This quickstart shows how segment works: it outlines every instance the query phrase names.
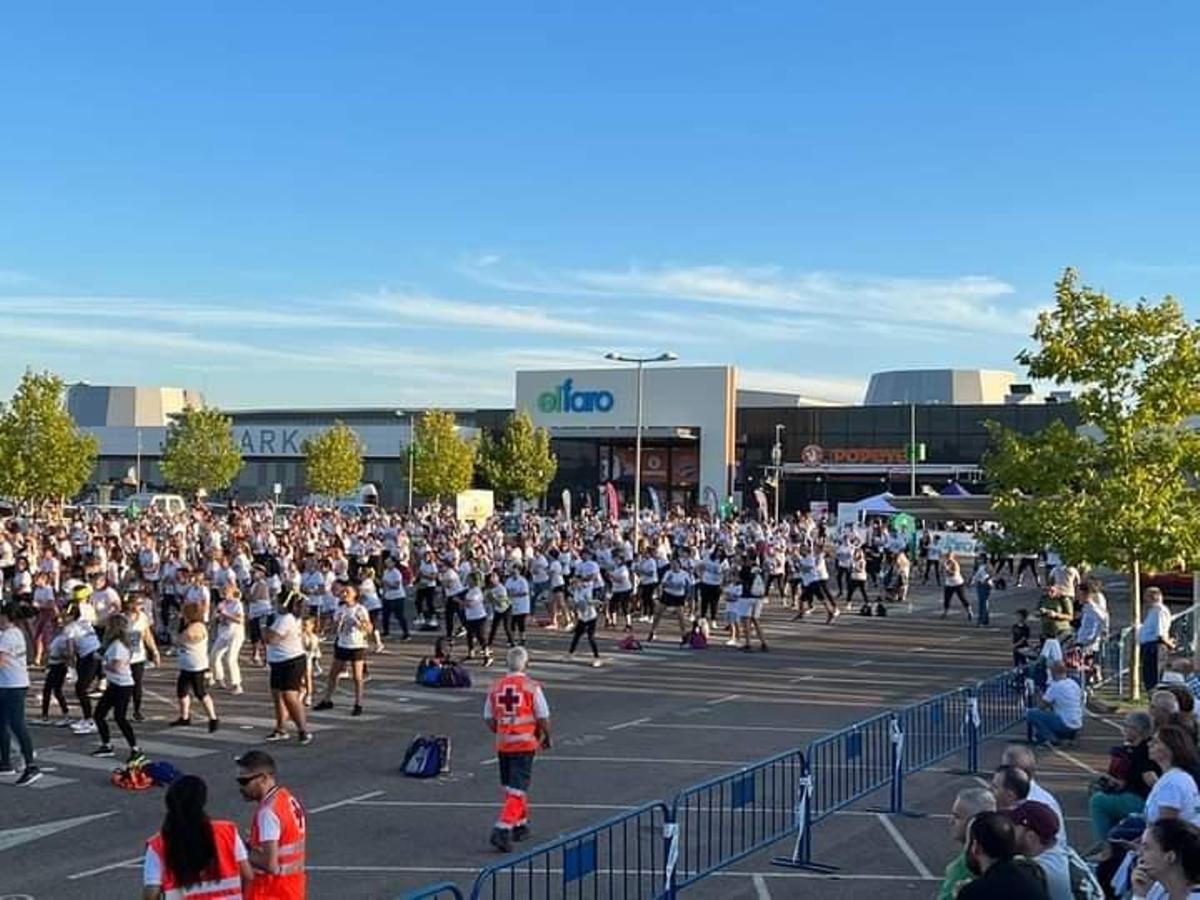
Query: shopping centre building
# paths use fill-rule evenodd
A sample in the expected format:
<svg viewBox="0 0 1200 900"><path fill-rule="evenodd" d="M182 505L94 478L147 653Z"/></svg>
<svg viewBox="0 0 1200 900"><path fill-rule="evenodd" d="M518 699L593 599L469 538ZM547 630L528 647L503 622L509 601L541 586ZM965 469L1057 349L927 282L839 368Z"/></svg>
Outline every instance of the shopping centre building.
<svg viewBox="0 0 1200 900"><path fill-rule="evenodd" d="M917 488L940 489L953 480L980 491L981 460L988 443L986 422L994 421L1028 434L1058 419L1074 428L1078 412L1066 395L1036 396L1009 373L977 370L921 370L873 374L862 405L832 404L786 392L739 389L735 367L667 365L643 368L641 398L643 500L691 507L708 496L745 498L761 487L772 496L773 446L780 444L780 508L785 511L858 499L887 489L907 494L914 469L905 448L912 442L924 446L924 459L914 464ZM627 500L632 500L639 397L637 369L630 367L516 372L514 407L528 412L536 424L550 430L559 466L547 499L555 507L563 490L571 491L576 509L597 503L598 486L610 481ZM376 485L381 504L402 506L407 493L405 451L410 439L410 421L422 409L349 408L341 409L229 410L245 464L234 490L242 501L270 497L277 484L283 499L295 502L308 493L303 476L302 440L341 420L356 431L365 445L365 482ZM181 389L116 387L75 384L68 389L68 407L81 427L99 436L101 445L96 484L116 484L140 467L142 483L153 487L162 481L157 462L169 417L203 398ZM513 408L453 409L464 435L500 429Z"/></svg>

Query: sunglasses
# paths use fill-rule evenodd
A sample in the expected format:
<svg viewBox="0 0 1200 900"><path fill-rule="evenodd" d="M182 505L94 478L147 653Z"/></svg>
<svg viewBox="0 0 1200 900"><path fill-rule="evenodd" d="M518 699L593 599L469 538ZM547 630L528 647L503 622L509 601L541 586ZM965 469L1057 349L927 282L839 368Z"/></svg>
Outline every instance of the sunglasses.
<svg viewBox="0 0 1200 900"><path fill-rule="evenodd" d="M235 779L239 786L244 787L251 783L262 776L262 772L251 776L239 776Z"/></svg>

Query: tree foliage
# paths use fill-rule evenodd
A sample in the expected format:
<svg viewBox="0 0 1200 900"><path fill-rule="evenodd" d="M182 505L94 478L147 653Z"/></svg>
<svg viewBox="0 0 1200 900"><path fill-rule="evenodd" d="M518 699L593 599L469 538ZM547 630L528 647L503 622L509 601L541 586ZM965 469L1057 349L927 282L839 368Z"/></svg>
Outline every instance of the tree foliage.
<svg viewBox="0 0 1200 900"><path fill-rule="evenodd" d="M168 425L160 466L165 481L185 494L196 495L201 489L209 493L229 488L242 468L242 455L232 433L232 420L215 408L192 409L188 407Z"/></svg>
<svg viewBox="0 0 1200 900"><path fill-rule="evenodd" d="M476 450L474 442L465 440L458 433L453 413L433 410L424 413L416 423L413 452L414 456L414 491L420 496L436 499L454 495L471 487L474 473Z"/></svg>
<svg viewBox="0 0 1200 900"><path fill-rule="evenodd" d="M93 471L99 446L96 438L79 430L64 405L63 380L49 372L37 374L27 370L8 405L0 404L0 493L20 502L37 503L74 497L82 489Z"/></svg>
<svg viewBox="0 0 1200 900"><path fill-rule="evenodd" d="M305 456L305 480L312 492L333 498L341 497L354 491L360 484L363 473L363 445L358 435L341 421L336 421L334 425L320 434L302 441L301 449Z"/></svg>
<svg viewBox="0 0 1200 900"><path fill-rule="evenodd" d="M535 427L529 415L522 409L510 416L499 440L492 440L485 432L480 441L478 451L478 465L481 474L492 488L504 499L517 498L532 501L543 495L557 473L557 460L551 449L549 430Z"/></svg>
<svg viewBox="0 0 1200 900"><path fill-rule="evenodd" d="M1051 544L1070 558L1127 570L1135 561L1157 569L1200 564L1200 531L1194 527L1200 457L1200 439L1186 420L1200 412L1200 327L1187 320L1179 304L1169 296L1155 305L1143 300L1126 306L1082 284L1070 268L1056 284L1056 307L1041 314L1033 335L1039 346L1017 355L1031 377L1073 387L1084 427L1075 433L1059 422L1030 437L991 425L994 449L984 458L995 504L1007 532L1027 550Z"/></svg>

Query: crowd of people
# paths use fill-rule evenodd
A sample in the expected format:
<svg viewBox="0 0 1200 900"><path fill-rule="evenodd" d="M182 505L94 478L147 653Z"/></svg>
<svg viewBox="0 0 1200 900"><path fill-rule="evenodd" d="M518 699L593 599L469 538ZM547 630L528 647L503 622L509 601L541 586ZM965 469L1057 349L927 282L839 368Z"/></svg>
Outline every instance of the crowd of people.
<svg viewBox="0 0 1200 900"><path fill-rule="evenodd" d="M633 528L586 513L572 521L533 514L474 526L434 507L409 515L382 510L353 515L330 509L299 508L284 516L269 505L235 506L218 516L201 505L173 516L152 508L138 517L101 512L16 516L0 522L0 573L3 579L3 642L0 647L0 729L15 733L23 753L30 743L23 712L30 671L42 672L40 725L57 725L99 738L94 756L114 756L110 718L135 763L143 759L134 728L143 720L143 684L147 665L175 665L177 709L171 727L191 727L198 707L210 732L220 729L220 693L242 694L242 667L268 667L275 722L269 741L287 740L289 724L301 744L312 742L306 708L330 709L340 677L349 677L353 687L352 716L363 712L368 657L423 630L466 639L466 659L492 666L497 641L520 646L533 626L570 632L571 654L585 638L595 666L601 662L596 628L658 640L663 619L677 627L680 641L723 634L726 645L746 651L770 649L761 616L771 598L804 619L820 604L830 625L858 599L869 615L873 589L879 615L886 600L905 601L911 570L905 536L890 534L885 525L836 529L802 514L776 524L680 515L641 522L637 547ZM939 565L950 583L958 562L947 554ZM39 777L27 754L22 784ZM325 661L329 666L323 689L315 683Z"/></svg>

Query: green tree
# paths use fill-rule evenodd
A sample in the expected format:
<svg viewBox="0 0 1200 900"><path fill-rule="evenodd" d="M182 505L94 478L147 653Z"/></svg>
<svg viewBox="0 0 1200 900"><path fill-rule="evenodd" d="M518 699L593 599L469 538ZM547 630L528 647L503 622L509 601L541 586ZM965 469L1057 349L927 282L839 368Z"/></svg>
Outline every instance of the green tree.
<svg viewBox="0 0 1200 900"><path fill-rule="evenodd" d="M215 408L194 409L188 407L168 425L160 466L165 481L187 495L196 495L201 489L209 493L226 489L233 483L242 467L242 456L232 434L232 420Z"/></svg>
<svg viewBox="0 0 1200 900"><path fill-rule="evenodd" d="M471 487L475 467L476 451L474 442L468 441L459 435L453 413L431 410L424 413L417 421L414 438L414 490L418 495L439 500L443 497L452 496Z"/></svg>
<svg viewBox="0 0 1200 900"><path fill-rule="evenodd" d="M64 405L63 380L49 372L37 374L27 370L8 405L0 404L0 493L17 501L35 504L71 498L81 490L92 473L98 451L98 439L79 430Z"/></svg>
<svg viewBox="0 0 1200 900"><path fill-rule="evenodd" d="M337 421L333 426L315 437L305 438L301 448L305 456L305 480L313 492L333 498L340 497L354 491L360 483L363 473L363 446L357 434L342 422Z"/></svg>
<svg viewBox="0 0 1200 900"><path fill-rule="evenodd" d="M481 474L502 499L520 498L529 501L534 501L545 493L557 471L557 460L551 449L549 430L534 427L529 414L521 410L510 416L499 440L493 440L484 432L478 447L478 466Z"/></svg>
<svg viewBox="0 0 1200 900"><path fill-rule="evenodd" d="M1031 377L1073 387L1083 426L1075 432L1059 423L1028 437L992 425L994 449L984 458L995 506L1005 528L1025 549L1051 544L1069 559L1107 566L1130 573L1133 624L1141 623L1139 573L1142 565L1158 569L1197 565L1200 560L1200 532L1194 526L1200 471L1200 439L1186 420L1200 412L1200 327L1188 320L1174 298L1124 305L1081 283L1075 271L1068 269L1056 285L1056 307L1041 314L1033 335L1039 346L1017 355ZM1138 696L1136 640L1133 649L1132 696Z"/></svg>

